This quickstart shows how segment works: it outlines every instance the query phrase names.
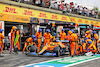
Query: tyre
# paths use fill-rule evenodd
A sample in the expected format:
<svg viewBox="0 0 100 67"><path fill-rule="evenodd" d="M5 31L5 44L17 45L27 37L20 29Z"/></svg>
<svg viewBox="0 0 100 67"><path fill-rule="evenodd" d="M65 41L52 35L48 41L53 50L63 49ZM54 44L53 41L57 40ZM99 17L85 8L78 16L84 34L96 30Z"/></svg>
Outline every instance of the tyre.
<svg viewBox="0 0 100 67"><path fill-rule="evenodd" d="M53 51L57 54L57 57L61 56L60 55L60 47L55 47Z"/></svg>
<svg viewBox="0 0 100 67"><path fill-rule="evenodd" d="M26 48L27 52L37 52L37 47L36 46L28 45Z"/></svg>
<svg viewBox="0 0 100 67"><path fill-rule="evenodd" d="M31 45L30 52L37 52L37 47L36 46L32 46Z"/></svg>

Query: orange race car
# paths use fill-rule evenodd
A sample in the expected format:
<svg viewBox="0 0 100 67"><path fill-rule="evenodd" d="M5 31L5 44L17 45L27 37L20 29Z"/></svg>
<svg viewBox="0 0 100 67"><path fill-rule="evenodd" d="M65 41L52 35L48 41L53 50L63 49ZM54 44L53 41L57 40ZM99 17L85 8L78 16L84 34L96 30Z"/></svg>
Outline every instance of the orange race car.
<svg viewBox="0 0 100 67"><path fill-rule="evenodd" d="M47 45L42 48L40 52L37 53L37 47L33 45L31 46L27 46L28 50L27 48L28 53L27 51L26 55L41 56L39 55L46 56L59 56L66 53L66 43L70 42L67 40L56 40L56 42L50 42L50 45ZM30 48L29 49L29 47L30 47Z"/></svg>

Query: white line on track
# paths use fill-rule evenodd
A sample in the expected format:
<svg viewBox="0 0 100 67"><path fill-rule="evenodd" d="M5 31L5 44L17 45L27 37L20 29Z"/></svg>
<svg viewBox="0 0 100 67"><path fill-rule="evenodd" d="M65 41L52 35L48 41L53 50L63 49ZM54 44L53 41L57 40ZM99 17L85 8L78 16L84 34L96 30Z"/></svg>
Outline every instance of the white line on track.
<svg viewBox="0 0 100 67"><path fill-rule="evenodd" d="M87 60L76 63L64 66L61 67L68 67L73 66L79 64L90 61L98 59L100 59L100 57L98 57L96 58Z"/></svg>

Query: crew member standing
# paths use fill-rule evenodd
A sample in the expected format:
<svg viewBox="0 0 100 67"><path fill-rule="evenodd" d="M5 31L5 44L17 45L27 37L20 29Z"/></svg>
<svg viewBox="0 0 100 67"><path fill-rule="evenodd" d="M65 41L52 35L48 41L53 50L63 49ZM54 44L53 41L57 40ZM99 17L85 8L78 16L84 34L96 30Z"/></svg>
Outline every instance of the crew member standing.
<svg viewBox="0 0 100 67"><path fill-rule="evenodd" d="M41 42L42 32L41 34L42 30L43 29L39 29L38 33L37 31L35 35L38 41L38 47L37 45L38 49L37 47L37 52L39 52L41 46Z"/></svg>
<svg viewBox="0 0 100 67"><path fill-rule="evenodd" d="M65 40L66 38L66 32L65 34L64 29L61 30L63 31L59 34L60 36L60 40Z"/></svg>
<svg viewBox="0 0 100 67"><path fill-rule="evenodd" d="M75 41L75 51L74 51L77 56L78 52L77 50L82 47L81 46L80 44L79 46L79 42L77 34L75 34L74 30L71 29L72 33L75 37L76 38ZM80 50L82 50L81 48Z"/></svg>
<svg viewBox="0 0 100 67"><path fill-rule="evenodd" d="M4 39L6 38L2 35L3 29L0 29L0 53L4 52L3 51L4 46L3 39ZM0 55L1 57L1 53Z"/></svg>
<svg viewBox="0 0 100 67"><path fill-rule="evenodd" d="M96 44L95 45L99 53L99 46L98 48L99 38L97 33L96 35L96 31L91 32L93 33L93 37L96 42Z"/></svg>
<svg viewBox="0 0 100 67"><path fill-rule="evenodd" d="M8 40L12 40L10 42L10 53L11 53L14 46L14 43L16 31L17 27L15 26L13 26L10 33L11 33L11 39Z"/></svg>
<svg viewBox="0 0 100 67"><path fill-rule="evenodd" d="M66 40L69 40L68 46L69 54L71 55L70 43L70 36L72 33L72 31L68 31L68 35L66 36Z"/></svg>
<svg viewBox="0 0 100 67"><path fill-rule="evenodd" d="M20 49L20 44L19 40L20 36L20 30L18 29L16 29L14 42L14 51L12 51L16 54L18 54L17 49L17 47L19 51Z"/></svg>
<svg viewBox="0 0 100 67"><path fill-rule="evenodd" d="M50 40L52 36L51 37L50 30L48 28L46 33L44 33L43 37L44 35L44 47L46 44L47 42L47 45L50 45Z"/></svg>
<svg viewBox="0 0 100 67"><path fill-rule="evenodd" d="M72 31L68 31L70 32L70 41L71 45L70 43L71 54L72 58L75 54L76 52L76 47L75 43L77 39L77 38L73 33Z"/></svg>

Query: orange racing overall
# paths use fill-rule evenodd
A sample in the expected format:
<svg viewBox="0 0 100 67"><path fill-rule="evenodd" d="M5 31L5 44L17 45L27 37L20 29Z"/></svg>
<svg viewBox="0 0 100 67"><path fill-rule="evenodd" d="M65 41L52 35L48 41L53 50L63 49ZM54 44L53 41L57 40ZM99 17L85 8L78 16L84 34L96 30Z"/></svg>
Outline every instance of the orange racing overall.
<svg viewBox="0 0 100 67"><path fill-rule="evenodd" d="M45 34L43 35L45 39L44 40L44 46L45 46L47 42L47 45L50 45L50 41L51 35L49 32L45 32L47 33L43 33Z"/></svg>
<svg viewBox="0 0 100 67"><path fill-rule="evenodd" d="M42 33L41 32L37 32L35 35L37 38L38 41L38 45L37 48L38 46L37 51L39 52L41 45L41 41Z"/></svg>
<svg viewBox="0 0 100 67"><path fill-rule="evenodd" d="M0 33L0 50L1 48L0 52L3 52L4 45L3 40L4 39L6 38L2 35L1 31Z"/></svg>
<svg viewBox="0 0 100 67"><path fill-rule="evenodd" d="M30 42L32 46L33 44L33 38L32 37L28 37L30 38L26 39L25 44L23 50L24 52L27 46L27 44L28 46Z"/></svg>

